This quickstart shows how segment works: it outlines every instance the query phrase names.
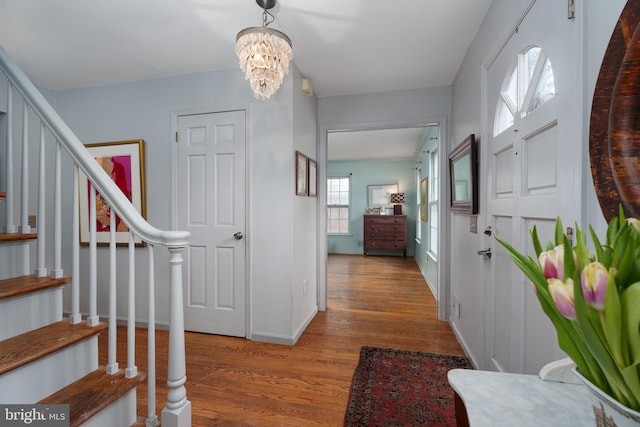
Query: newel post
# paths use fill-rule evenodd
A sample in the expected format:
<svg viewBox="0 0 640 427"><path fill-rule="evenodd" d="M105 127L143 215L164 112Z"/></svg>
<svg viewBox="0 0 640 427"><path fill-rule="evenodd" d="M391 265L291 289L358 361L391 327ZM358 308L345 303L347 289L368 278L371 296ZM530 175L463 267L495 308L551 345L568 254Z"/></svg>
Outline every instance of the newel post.
<svg viewBox="0 0 640 427"><path fill-rule="evenodd" d="M169 247L170 255L170 320L168 366L168 375L167 382L169 390L167 396L167 403L162 412L161 422L163 427L191 427L191 402L187 400L185 383L186 379L186 370L184 324L182 270L184 245L180 247Z"/></svg>

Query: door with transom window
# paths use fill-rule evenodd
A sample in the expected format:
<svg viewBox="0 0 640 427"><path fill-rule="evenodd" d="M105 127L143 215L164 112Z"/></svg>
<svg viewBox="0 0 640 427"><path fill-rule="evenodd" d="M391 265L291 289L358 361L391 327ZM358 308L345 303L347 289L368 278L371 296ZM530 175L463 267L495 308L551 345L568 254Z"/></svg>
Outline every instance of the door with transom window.
<svg viewBox="0 0 640 427"><path fill-rule="evenodd" d="M582 155L579 94L580 59L578 55L578 22L567 18L566 3L555 0L537 0L499 53L486 69L485 104L487 111L485 143L481 144L483 181L486 186L484 205L487 209L486 245L492 250L492 257L485 257L484 266L486 313L486 369L536 374L546 363L567 356L558 348L555 330L542 311L532 286L507 256L505 249L494 240L496 236L511 243L520 250L534 255L528 231L535 225L544 243L552 238L556 217L560 217L565 225L573 226L579 215L580 195L579 167Z"/></svg>

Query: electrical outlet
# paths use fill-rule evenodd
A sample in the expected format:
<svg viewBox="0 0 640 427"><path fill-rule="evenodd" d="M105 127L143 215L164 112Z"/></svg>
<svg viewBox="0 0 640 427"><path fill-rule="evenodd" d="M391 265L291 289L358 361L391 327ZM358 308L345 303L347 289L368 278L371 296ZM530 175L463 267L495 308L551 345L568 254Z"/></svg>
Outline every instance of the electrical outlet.
<svg viewBox="0 0 640 427"><path fill-rule="evenodd" d="M36 227L36 215L29 215L28 218L28 225L33 229L37 228Z"/></svg>

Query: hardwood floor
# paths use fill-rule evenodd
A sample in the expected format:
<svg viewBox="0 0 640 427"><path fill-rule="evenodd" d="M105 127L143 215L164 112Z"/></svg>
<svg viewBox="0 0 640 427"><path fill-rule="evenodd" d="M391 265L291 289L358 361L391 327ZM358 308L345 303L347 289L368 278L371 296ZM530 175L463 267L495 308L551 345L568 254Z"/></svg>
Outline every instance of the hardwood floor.
<svg viewBox="0 0 640 427"><path fill-rule="evenodd" d="M435 319L435 302L413 258L342 255L330 255L328 270L328 311L318 313L295 346L288 346L255 342L243 339L187 332L185 339L187 362L187 397L192 402L193 426L342 426L352 375L358 361L361 346L389 347L452 354L464 354L448 324ZM158 360L157 373L158 416L165 405L166 393L166 346L168 335L166 331L157 331ZM146 370L146 330L140 328L137 332L138 369ZM147 392L145 386L138 388L139 408L146 408ZM106 333L101 338L101 364L107 363L104 354ZM126 340L125 329L119 329L118 340ZM122 368L127 359L124 354L118 357Z"/></svg>

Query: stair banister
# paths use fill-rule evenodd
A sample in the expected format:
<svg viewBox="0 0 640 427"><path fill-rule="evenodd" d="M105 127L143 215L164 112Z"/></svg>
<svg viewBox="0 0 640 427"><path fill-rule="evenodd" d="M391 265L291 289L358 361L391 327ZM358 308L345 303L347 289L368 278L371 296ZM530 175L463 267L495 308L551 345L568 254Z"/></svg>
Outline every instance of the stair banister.
<svg viewBox="0 0 640 427"><path fill-rule="evenodd" d="M170 309L167 406L162 411L162 426L167 427L184 427L191 426L191 405L186 396L186 366L185 355L182 271L182 254L189 241L190 233L185 231L160 230L146 221L112 180L35 86L0 45L0 65L8 79L9 89L8 100L8 112L12 111L12 90L15 89L25 99L23 124L25 132L23 139L23 151L28 143L27 126L28 107L32 108L56 139L56 143L65 149L74 163L74 171L82 171L90 181L90 196L95 194L94 188L105 198L115 212L128 227L130 231L152 246L157 243L164 246L170 251ZM7 199L6 232L16 232L13 222L13 188L10 178L7 178ZM77 282L72 290L72 312L70 318L71 323L79 322ZM74 281L77 281L78 239L74 229L73 256L73 267ZM11 160L13 146L12 141L11 118L7 126L7 158ZM29 230L27 210L22 202L20 229L24 232ZM151 408L156 403L149 402L150 407L147 425L156 425L157 418ZM97 311L91 307L87 324L97 323ZM22 184L22 198L28 188L28 176L23 175ZM73 208L74 224L78 209L76 196L74 196ZM90 245L90 252L95 252L95 228ZM77 187L77 173L74 173L74 187ZM93 307L95 300L90 296L89 305ZM95 210L95 203L90 203L90 210ZM155 383L149 383L149 389L155 388ZM91 285L90 294L97 292ZM95 213L91 222L95 226ZM21 170L25 175L26 165ZM9 173L11 162L7 162ZM150 316L154 310L150 307ZM152 288L149 296L153 296ZM155 390L148 395L155 394ZM89 257L95 259L95 255Z"/></svg>
<svg viewBox="0 0 640 427"><path fill-rule="evenodd" d="M108 202L114 207L121 218L134 233L147 242L160 244L170 247L184 247L188 244L190 233L186 231L168 231L157 229L147 222L135 208L93 157L77 137L28 78L10 58L4 49L0 46L0 60L9 78L13 82L14 86L29 102L34 110L47 124L54 135L62 144L72 158L93 183L95 187Z"/></svg>

